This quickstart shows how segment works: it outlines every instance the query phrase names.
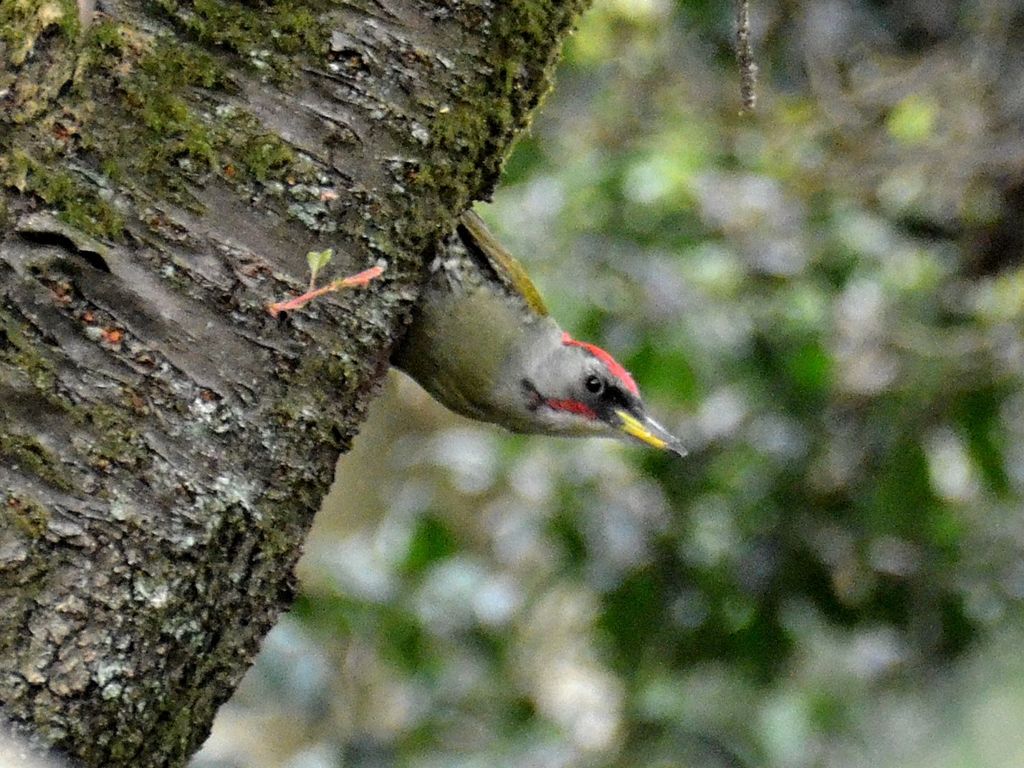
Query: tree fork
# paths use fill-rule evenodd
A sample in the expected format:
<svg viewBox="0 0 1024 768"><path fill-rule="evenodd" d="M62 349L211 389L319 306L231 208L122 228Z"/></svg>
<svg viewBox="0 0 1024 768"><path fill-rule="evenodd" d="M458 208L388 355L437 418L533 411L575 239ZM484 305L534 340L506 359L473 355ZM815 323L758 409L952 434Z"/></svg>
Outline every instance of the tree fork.
<svg viewBox="0 0 1024 768"><path fill-rule="evenodd" d="M0 6L0 513L0 703L15 729L87 766L180 766L204 740L218 705L229 696L293 590L293 567L312 517L331 480L337 455L348 447L418 293L424 259L463 208L492 189L509 146L546 90L559 47L585 2L529 0L242 3L225 0L114 0L99 5L94 23L83 29L72 0L5 0ZM307 251L328 247L339 252L326 279L387 263L385 275L366 288L326 296L302 311L271 318L266 305L305 286Z"/></svg>

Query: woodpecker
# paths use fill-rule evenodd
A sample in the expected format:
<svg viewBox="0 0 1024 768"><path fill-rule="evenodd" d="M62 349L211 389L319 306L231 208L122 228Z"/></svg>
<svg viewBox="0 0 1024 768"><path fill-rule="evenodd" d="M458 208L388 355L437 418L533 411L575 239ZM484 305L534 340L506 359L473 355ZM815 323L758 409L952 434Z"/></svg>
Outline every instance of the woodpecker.
<svg viewBox="0 0 1024 768"><path fill-rule="evenodd" d="M683 456L687 453L679 441L647 414L638 388L630 373L605 350L572 337L555 322L523 267L495 238L476 214L469 210L461 215L456 229L430 265L430 274L408 332L392 361L450 410L477 420L497 424L513 432L581 437L600 436L633 440Z"/></svg>

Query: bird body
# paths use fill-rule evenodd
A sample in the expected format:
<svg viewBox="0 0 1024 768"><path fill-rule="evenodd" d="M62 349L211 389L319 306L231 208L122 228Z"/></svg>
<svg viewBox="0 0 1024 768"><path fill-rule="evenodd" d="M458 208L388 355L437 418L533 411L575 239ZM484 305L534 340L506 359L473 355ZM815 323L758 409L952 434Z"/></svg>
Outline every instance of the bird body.
<svg viewBox="0 0 1024 768"><path fill-rule="evenodd" d="M684 454L679 442L647 416L636 385L629 373L603 349L574 339L555 322L525 270L492 235L478 216L468 211L461 216L455 233L433 263L410 329L392 360L447 408L474 419L498 424L514 432L577 436L629 437L657 447Z"/></svg>

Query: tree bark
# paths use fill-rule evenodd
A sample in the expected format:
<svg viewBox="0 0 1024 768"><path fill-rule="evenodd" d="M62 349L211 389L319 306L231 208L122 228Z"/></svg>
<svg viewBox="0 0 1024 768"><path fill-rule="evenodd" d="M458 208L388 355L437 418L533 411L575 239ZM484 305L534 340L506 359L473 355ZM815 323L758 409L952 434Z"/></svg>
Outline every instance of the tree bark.
<svg viewBox="0 0 1024 768"><path fill-rule="evenodd" d="M293 569L304 535L380 379L417 295L424 261L460 210L493 188L505 153L545 91L554 59L585 0L109 0L85 29L71 0L0 0L0 703L14 729L80 763L98 766L180 766L205 738L217 707L231 694L265 634L293 594ZM387 272L367 288L330 296L274 320L265 307L306 287L306 251L328 247L338 252L324 279L382 263Z"/></svg>

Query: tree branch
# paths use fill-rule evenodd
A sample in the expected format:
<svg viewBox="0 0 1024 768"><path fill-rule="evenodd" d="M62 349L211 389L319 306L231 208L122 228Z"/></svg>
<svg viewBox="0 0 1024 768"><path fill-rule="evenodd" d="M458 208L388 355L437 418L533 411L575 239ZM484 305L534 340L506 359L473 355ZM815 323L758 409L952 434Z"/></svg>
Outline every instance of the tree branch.
<svg viewBox="0 0 1024 768"><path fill-rule="evenodd" d="M218 705L231 694L263 636L292 596L294 562L340 451L347 449L417 294L423 259L460 211L494 186L504 154L547 88L554 57L583 3L547 0L463 3L382 0L347 5L321 0L299 4L118 0L99 5L93 24L82 30L75 1L30 0L0 10L0 364L0 701L15 729L90 766L179 766L204 739ZM332 268L345 275L384 262L388 271L364 289L333 294L275 321L265 309L273 300L305 289L306 252L330 246L340 254Z"/></svg>

